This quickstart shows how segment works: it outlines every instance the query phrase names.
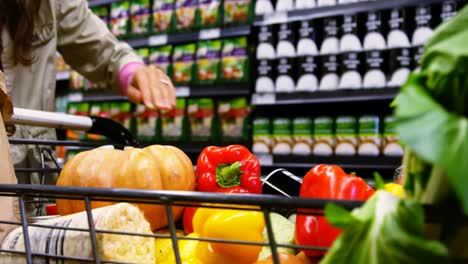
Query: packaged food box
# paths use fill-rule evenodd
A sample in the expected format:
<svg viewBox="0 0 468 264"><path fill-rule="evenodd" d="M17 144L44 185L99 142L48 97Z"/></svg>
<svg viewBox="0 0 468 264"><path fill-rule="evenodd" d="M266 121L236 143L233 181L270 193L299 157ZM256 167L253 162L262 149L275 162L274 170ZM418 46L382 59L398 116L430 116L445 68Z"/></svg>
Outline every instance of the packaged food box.
<svg viewBox="0 0 468 264"><path fill-rule="evenodd" d="M152 64L157 66L158 67L170 77L172 77L171 57L172 53L172 46L170 45L166 45L162 46L150 48L149 55L149 64Z"/></svg>
<svg viewBox="0 0 468 264"><path fill-rule="evenodd" d="M230 100L221 100L218 104L218 114L220 119L221 127L221 135L223 141L230 140L243 140L245 143L248 139L248 129L250 109L247 99L244 97L239 98L235 98Z"/></svg>
<svg viewBox="0 0 468 264"><path fill-rule="evenodd" d="M297 155L309 155L312 153L313 143L313 123L311 118L301 117L293 119L293 145L292 154Z"/></svg>
<svg viewBox="0 0 468 264"><path fill-rule="evenodd" d="M159 112L156 110L147 108L144 104L138 104L136 107L136 135L138 140L149 142L156 142L159 138L160 134L159 131L160 127L159 116Z"/></svg>
<svg viewBox="0 0 468 264"><path fill-rule="evenodd" d="M176 84L190 84L193 79L193 74L195 67L195 56L196 44L187 44L183 45L175 46L172 57L173 65L173 82Z"/></svg>
<svg viewBox="0 0 468 264"><path fill-rule="evenodd" d="M292 150L293 141L292 134L292 124L291 119L285 118L275 118L273 121L273 144L272 153L278 155L287 155L291 154Z"/></svg>
<svg viewBox="0 0 468 264"><path fill-rule="evenodd" d="M147 48L139 48L135 50L138 56L142 59L145 64L149 64L149 49Z"/></svg>
<svg viewBox="0 0 468 264"><path fill-rule="evenodd" d="M188 135L188 121L185 110L186 110L187 100L183 98L177 98L175 108L169 111L161 111L161 127L162 139L165 141L183 141L187 139Z"/></svg>
<svg viewBox="0 0 468 264"><path fill-rule="evenodd" d="M133 35L143 35L149 33L151 29L151 9L150 0L132 0L131 3L130 14L131 12L131 31Z"/></svg>
<svg viewBox="0 0 468 264"><path fill-rule="evenodd" d="M254 9L253 5L255 1L247 0L224 0L224 25L243 24L249 24L253 18Z"/></svg>
<svg viewBox="0 0 468 264"><path fill-rule="evenodd" d="M196 29L198 26L198 22L197 24L199 14L198 5L198 0L176 0L176 13L175 26L174 28L178 31L184 31Z"/></svg>
<svg viewBox="0 0 468 264"><path fill-rule="evenodd" d="M384 140L383 145L383 154L386 156L403 156L404 151L403 150L402 146L400 145L398 137L395 130L395 118L392 116L387 116L384 120L384 129L383 136Z"/></svg>
<svg viewBox="0 0 468 264"><path fill-rule="evenodd" d="M249 67L248 46L246 37L239 37L241 38L226 39L223 41L222 56L222 77L223 81L232 82L247 82L249 75Z"/></svg>
<svg viewBox="0 0 468 264"><path fill-rule="evenodd" d="M206 141L214 138L217 130L215 122L215 109L213 99L209 98L195 98L189 99L188 106L188 113L190 125L190 132L191 140L200 141Z"/></svg>
<svg viewBox="0 0 468 264"><path fill-rule="evenodd" d="M153 25L152 30L156 33L162 33L171 31L173 22L175 19L175 15L174 11L175 7L175 0L154 0L153 3Z"/></svg>
<svg viewBox="0 0 468 264"><path fill-rule="evenodd" d="M114 36L119 37L123 37L129 34L129 22L130 16L129 14L130 6L128 1L121 1L119 2L115 2L111 4L111 31Z"/></svg>
<svg viewBox="0 0 468 264"><path fill-rule="evenodd" d="M314 119L313 130L314 128L314 137L313 154L319 156L332 156L335 145L334 124L333 118L329 117L318 117Z"/></svg>
<svg viewBox="0 0 468 264"><path fill-rule="evenodd" d="M336 140L335 153L337 155L355 155L357 150L358 143L357 130L357 121L355 117L349 116L340 116L336 118L335 125L335 136Z"/></svg>
<svg viewBox="0 0 468 264"><path fill-rule="evenodd" d="M378 116L374 116L368 115L370 116L363 116L359 118L359 141L358 154L368 156L376 156L380 155L380 151L382 148L382 134L380 128L380 120Z"/></svg>
<svg viewBox="0 0 468 264"><path fill-rule="evenodd" d="M203 41L198 43L196 57L196 71L197 81L199 84L216 83L220 77L220 70L221 48L222 43L221 40L215 40L211 41Z"/></svg>
<svg viewBox="0 0 468 264"><path fill-rule="evenodd" d="M222 19L222 9L221 0L199 0L200 22L200 26L204 28L211 27L215 27L220 26Z"/></svg>
<svg viewBox="0 0 468 264"><path fill-rule="evenodd" d="M252 149L253 153L260 154L271 154L273 143L272 134L271 121L267 118L258 117L253 120L253 144Z"/></svg>
<svg viewBox="0 0 468 264"><path fill-rule="evenodd" d="M134 121L132 109L132 104L129 102L112 102L110 108L111 106L110 115L110 119L111 119L119 123L133 134L134 134Z"/></svg>

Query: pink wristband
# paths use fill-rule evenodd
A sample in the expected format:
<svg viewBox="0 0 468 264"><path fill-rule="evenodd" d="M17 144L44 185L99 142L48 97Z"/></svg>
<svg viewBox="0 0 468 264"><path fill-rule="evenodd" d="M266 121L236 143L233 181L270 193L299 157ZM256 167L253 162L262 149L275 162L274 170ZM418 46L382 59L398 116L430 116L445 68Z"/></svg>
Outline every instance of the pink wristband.
<svg viewBox="0 0 468 264"><path fill-rule="evenodd" d="M144 64L139 62L131 62L123 66L119 73L118 78L120 88L123 95L127 95L127 91L130 84L133 79L134 75L139 68L144 66Z"/></svg>

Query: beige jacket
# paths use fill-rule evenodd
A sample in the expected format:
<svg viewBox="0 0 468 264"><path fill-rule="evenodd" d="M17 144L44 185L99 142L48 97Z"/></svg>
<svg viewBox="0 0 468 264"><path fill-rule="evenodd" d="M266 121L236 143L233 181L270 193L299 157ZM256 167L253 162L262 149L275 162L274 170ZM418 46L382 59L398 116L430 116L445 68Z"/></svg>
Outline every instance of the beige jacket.
<svg viewBox="0 0 468 264"><path fill-rule="evenodd" d="M97 83L107 83L109 87L114 87L116 92L118 91L117 84L118 73L122 66L130 62L141 62L141 60L126 43L119 42L108 30L105 24L87 8L87 0L37 0L42 2L38 17L35 22L33 44L35 61L32 66L14 65L12 57L13 53L13 44L9 35L4 28L1 32L4 51L1 58L6 78L7 92L12 98L15 107L49 111L54 111L55 105L54 97L56 82L55 58L57 50L61 53L67 63L73 68L90 80ZM35 166L30 164L38 160L37 148L21 146L12 146L12 154L14 163L27 162L21 166ZM18 127L14 137L27 138L56 138L53 130L34 127L32 128Z"/></svg>

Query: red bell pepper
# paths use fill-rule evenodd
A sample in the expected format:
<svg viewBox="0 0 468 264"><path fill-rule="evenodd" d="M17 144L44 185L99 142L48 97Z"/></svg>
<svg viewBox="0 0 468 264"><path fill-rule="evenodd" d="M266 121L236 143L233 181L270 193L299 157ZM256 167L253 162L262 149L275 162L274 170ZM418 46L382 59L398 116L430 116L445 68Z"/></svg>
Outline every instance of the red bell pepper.
<svg viewBox="0 0 468 264"><path fill-rule="evenodd" d="M199 156L197 163L197 190L205 192L240 193L261 193L262 191L260 176L260 164L257 158L246 148L240 145L231 145L226 147L209 146L204 149Z"/></svg>
<svg viewBox="0 0 468 264"><path fill-rule="evenodd" d="M322 165L314 166L304 177L300 190L299 197L322 199L345 200L365 201L374 193L374 189L367 184L363 179L354 175L347 175L339 166ZM297 214L296 221L295 238L298 245L322 247L330 247L337 237L341 234L341 230L330 225L324 216ZM304 250L304 253L309 256L320 256L325 254L325 251Z"/></svg>

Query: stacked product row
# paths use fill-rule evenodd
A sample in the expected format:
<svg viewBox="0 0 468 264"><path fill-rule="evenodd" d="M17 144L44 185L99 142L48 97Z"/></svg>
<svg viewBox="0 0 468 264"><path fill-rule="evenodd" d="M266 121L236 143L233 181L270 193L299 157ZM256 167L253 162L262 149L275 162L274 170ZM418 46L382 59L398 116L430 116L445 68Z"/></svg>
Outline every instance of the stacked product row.
<svg viewBox="0 0 468 264"><path fill-rule="evenodd" d="M400 86L405 82L410 71L416 68L423 51L422 46L432 35L433 29L441 23L454 16L462 5L455 1L447 1L440 4L433 4L421 5L414 8L399 8L318 19L259 26L258 31L256 59L256 92L285 92L348 89L394 87Z"/></svg>
<svg viewBox="0 0 468 264"><path fill-rule="evenodd" d="M127 37L138 36L162 33L170 33L194 30L200 28L205 28L225 26L241 24L249 24L253 16L253 1L247 0L137 0L133 0L129 1L123 0L111 4L110 6L100 6L92 8L93 12L101 18L108 26L116 37Z"/></svg>
<svg viewBox="0 0 468 264"><path fill-rule="evenodd" d="M136 49L137 54L143 59L145 63L155 65L167 73L175 85L197 85L240 82L246 83L249 79L250 65L250 60L248 54L248 45L246 37L240 37L221 40L210 40L174 46L169 45L147 48ZM70 88L73 90L87 90L99 88L98 86L85 78L75 71L70 71ZM69 69L60 55L57 59L57 71L60 72Z"/></svg>
<svg viewBox="0 0 468 264"><path fill-rule="evenodd" d="M361 117L347 116L339 116L335 118L331 117L322 116L314 118L305 117L289 118L276 118L272 119L260 117L254 119L253 124L253 152L260 154L289 155L309 155L326 156L337 155L352 156L356 155L365 156L402 156L403 152L402 148L399 143L395 130L395 119L391 116L382 117L371 115L359 116Z"/></svg>
<svg viewBox="0 0 468 264"><path fill-rule="evenodd" d="M255 7L255 14L260 15L271 14L276 12L280 12L296 10L319 7L330 6L341 4L353 3L357 2L376 1L380 0L257 0Z"/></svg>
<svg viewBox="0 0 468 264"><path fill-rule="evenodd" d="M158 111L147 108L143 105L134 105L128 102L98 102L94 103L84 102L76 103L71 101L68 105L68 113L83 116L97 116L109 118L121 124L136 136L138 140L151 143L163 141L168 142L199 141L197 142L216 141L231 142L246 142L250 137L248 133L249 123L249 118L251 110L245 97L234 98L216 101L210 98L194 98L188 99L178 98L175 109L168 111ZM74 131L67 131L67 138L78 140L104 140L104 136L81 133Z"/></svg>

